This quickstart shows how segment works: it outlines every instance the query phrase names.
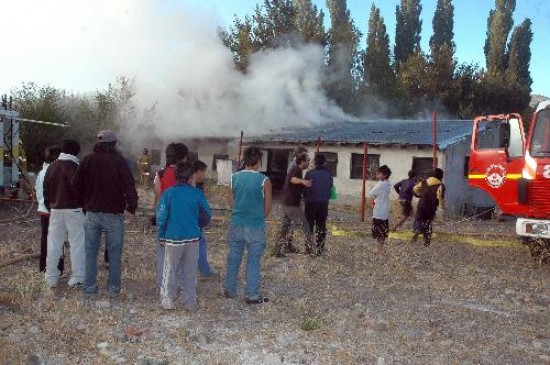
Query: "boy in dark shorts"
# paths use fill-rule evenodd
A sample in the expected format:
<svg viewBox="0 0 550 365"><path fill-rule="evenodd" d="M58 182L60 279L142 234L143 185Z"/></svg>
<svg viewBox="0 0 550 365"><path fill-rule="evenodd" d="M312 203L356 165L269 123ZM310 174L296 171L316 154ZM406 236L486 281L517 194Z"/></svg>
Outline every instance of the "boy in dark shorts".
<svg viewBox="0 0 550 365"><path fill-rule="evenodd" d="M397 230L411 215L412 211L412 207L413 189L417 182L416 177L416 173L413 169L408 172L408 178L400 181L394 185L394 189L399 195L399 201L402 211L401 215L393 228L393 231L397 231Z"/></svg>
<svg viewBox="0 0 550 365"><path fill-rule="evenodd" d="M379 181L367 195L372 199L373 209L373 214L372 237L377 240L376 249L376 253L378 254L382 253L384 244L388 236L389 226L390 202L390 194L392 186L388 179L391 175L391 171L387 164L379 167L376 173L376 177Z"/></svg>

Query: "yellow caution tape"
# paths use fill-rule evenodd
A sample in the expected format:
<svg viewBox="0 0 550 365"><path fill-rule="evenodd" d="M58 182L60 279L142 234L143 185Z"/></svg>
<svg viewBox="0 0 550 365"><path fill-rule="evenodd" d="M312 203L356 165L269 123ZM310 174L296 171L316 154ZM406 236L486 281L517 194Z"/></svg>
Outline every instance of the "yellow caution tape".
<svg viewBox="0 0 550 365"><path fill-rule="evenodd" d="M470 244L479 247L503 247L528 248L520 242L505 242L501 241L480 239L460 234L446 233L434 233L431 238L438 239L436 238L443 239L452 240L452 242L457 242ZM333 224L327 224L327 229L333 236L346 237L365 237L369 235L369 232L355 231L348 231L338 228ZM388 237L405 241L409 241L413 237L413 232L390 232Z"/></svg>

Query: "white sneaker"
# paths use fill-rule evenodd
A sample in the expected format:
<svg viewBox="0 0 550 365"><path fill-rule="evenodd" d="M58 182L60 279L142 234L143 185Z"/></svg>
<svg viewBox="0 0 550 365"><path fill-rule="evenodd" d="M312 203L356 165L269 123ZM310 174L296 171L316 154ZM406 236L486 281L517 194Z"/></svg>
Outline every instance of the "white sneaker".
<svg viewBox="0 0 550 365"><path fill-rule="evenodd" d="M175 303L173 299L169 298L163 298L161 301L161 307L166 310L174 310L175 308Z"/></svg>
<svg viewBox="0 0 550 365"><path fill-rule="evenodd" d="M72 288L79 289L81 289L83 285L82 280L79 279L74 277L71 277L68 282L68 286Z"/></svg>

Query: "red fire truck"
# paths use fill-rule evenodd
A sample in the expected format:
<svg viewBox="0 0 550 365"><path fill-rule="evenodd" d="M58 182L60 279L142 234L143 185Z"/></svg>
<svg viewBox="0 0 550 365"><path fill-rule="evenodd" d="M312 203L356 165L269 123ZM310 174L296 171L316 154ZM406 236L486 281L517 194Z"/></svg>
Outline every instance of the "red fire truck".
<svg viewBox="0 0 550 365"><path fill-rule="evenodd" d="M475 118L474 123L469 168L469 184L487 192L494 200L503 213L517 216L516 231L533 250L547 258L550 257L550 99L540 103L532 118L528 135L524 133L522 120L520 114L494 115Z"/></svg>

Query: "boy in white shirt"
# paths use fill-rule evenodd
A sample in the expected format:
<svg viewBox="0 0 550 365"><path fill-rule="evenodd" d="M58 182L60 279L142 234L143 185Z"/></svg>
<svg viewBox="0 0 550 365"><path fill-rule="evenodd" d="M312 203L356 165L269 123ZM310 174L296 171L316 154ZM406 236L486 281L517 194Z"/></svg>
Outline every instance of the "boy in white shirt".
<svg viewBox="0 0 550 365"><path fill-rule="evenodd" d="M391 170L386 164L377 168L376 177L379 181L367 195L372 199L373 211L372 236L377 241L376 246L376 254L383 252L383 246L388 236L389 228L390 200L390 194L392 186L388 179L391 175Z"/></svg>

